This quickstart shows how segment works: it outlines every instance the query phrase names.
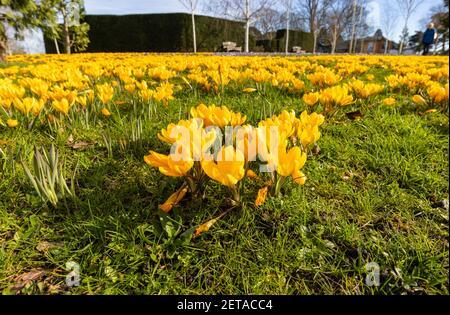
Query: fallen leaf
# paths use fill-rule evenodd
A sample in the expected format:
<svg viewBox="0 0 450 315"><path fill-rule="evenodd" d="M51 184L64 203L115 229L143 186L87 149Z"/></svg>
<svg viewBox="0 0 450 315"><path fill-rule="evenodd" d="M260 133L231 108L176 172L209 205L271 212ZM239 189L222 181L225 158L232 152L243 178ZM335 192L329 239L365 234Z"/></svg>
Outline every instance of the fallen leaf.
<svg viewBox="0 0 450 315"><path fill-rule="evenodd" d="M44 275L46 271L41 268L37 268L22 274L18 276L15 280L16 284L13 285L10 289L10 290L17 291L21 290L23 288L28 284L39 279Z"/></svg>
<svg viewBox="0 0 450 315"><path fill-rule="evenodd" d="M208 231L211 227L213 225L217 222L218 218L213 218L215 219L212 219L203 224L202 224L197 228L196 229L194 233L194 237L196 237L203 233Z"/></svg>
<svg viewBox="0 0 450 315"><path fill-rule="evenodd" d="M71 135L70 134L66 143L67 146L75 150L81 150L87 147L96 143L95 141L80 141L74 142L73 136Z"/></svg>
<svg viewBox="0 0 450 315"><path fill-rule="evenodd" d="M203 233L208 231L211 227L214 224L221 218L234 208L230 208L215 218L210 220L196 228L196 229L194 233L194 237L196 237Z"/></svg>
<svg viewBox="0 0 450 315"><path fill-rule="evenodd" d="M61 242L53 243L45 241L41 241L43 242L39 242L36 248L39 252L47 252L50 250L63 247L63 243Z"/></svg>
<svg viewBox="0 0 450 315"><path fill-rule="evenodd" d="M255 206L259 206L263 205L266 199L267 191L268 191L268 187L267 186L258 190L258 194L257 197L255 201Z"/></svg>
<svg viewBox="0 0 450 315"><path fill-rule="evenodd" d="M167 213L168 212L176 205L182 200L188 191L188 186L183 185L180 189L171 195L163 204L159 205L159 209Z"/></svg>

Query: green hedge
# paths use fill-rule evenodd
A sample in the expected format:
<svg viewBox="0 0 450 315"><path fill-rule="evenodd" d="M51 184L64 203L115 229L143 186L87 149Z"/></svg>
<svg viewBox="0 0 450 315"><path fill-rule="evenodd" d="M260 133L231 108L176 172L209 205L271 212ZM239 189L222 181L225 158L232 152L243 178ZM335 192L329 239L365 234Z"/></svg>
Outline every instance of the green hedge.
<svg viewBox="0 0 450 315"><path fill-rule="evenodd" d="M187 52L192 51L192 34L191 15L182 13L169 14L139 14L118 16L114 15L86 15L84 19L90 26L89 36L90 42L86 52ZM205 16L196 15L197 51L217 51L225 40L236 42L238 46L244 46L244 23ZM46 53L56 53L53 41L45 39ZM254 37L250 35L250 49L254 49L256 42Z"/></svg>
<svg viewBox="0 0 450 315"><path fill-rule="evenodd" d="M300 46L304 50L310 52L313 50L313 37L311 33L309 33L297 30L289 30L289 51L291 51L293 46ZM278 41L278 51L285 51L286 35L286 29L282 29L277 31L276 37Z"/></svg>
<svg viewBox="0 0 450 315"><path fill-rule="evenodd" d="M289 30L289 51L291 51L293 46L300 46L304 50L311 52L313 49L313 39L312 34L297 30ZM285 52L286 30L284 29L277 31L275 39L268 39L258 40L256 43L257 46L263 47L265 52Z"/></svg>

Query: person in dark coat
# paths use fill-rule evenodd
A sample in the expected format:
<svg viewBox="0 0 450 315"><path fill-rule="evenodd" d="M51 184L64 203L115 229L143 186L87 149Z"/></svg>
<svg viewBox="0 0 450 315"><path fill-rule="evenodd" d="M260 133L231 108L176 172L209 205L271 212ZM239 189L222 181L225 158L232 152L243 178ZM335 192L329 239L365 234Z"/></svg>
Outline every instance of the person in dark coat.
<svg viewBox="0 0 450 315"><path fill-rule="evenodd" d="M423 55L427 55L429 52L430 47L434 42L437 36L437 33L435 29L434 28L434 24L432 23L430 23L427 29L423 35L422 42L424 48L423 51Z"/></svg>

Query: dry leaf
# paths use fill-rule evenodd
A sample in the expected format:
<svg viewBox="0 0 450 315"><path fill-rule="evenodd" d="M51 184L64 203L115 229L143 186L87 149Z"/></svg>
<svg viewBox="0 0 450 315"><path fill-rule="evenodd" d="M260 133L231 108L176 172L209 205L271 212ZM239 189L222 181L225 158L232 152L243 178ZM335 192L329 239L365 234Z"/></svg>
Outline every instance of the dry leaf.
<svg viewBox="0 0 450 315"><path fill-rule="evenodd" d="M219 217L212 219L201 225L196 229L194 233L194 237L196 237L203 233L208 231L211 227L212 225L216 223L220 216Z"/></svg>
<svg viewBox="0 0 450 315"><path fill-rule="evenodd" d="M81 150L85 148L90 145L92 145L96 143L95 141L80 141L74 142L73 136L71 135L70 134L66 143L67 146L75 150Z"/></svg>
<svg viewBox="0 0 450 315"><path fill-rule="evenodd" d="M266 199L266 196L268 191L268 187L267 186L258 190L258 194L256 200L255 199L255 204L256 206L260 206L264 204Z"/></svg>
<svg viewBox="0 0 450 315"><path fill-rule="evenodd" d="M159 209L160 209L167 213L168 212L176 205L182 200L188 191L188 187L186 186L182 186L179 190L172 194L163 204L159 205Z"/></svg>
<svg viewBox="0 0 450 315"><path fill-rule="evenodd" d="M36 248L39 252L47 252L52 249L64 247L62 242L53 243L45 241L41 241L43 242L39 242Z"/></svg>
<svg viewBox="0 0 450 315"><path fill-rule="evenodd" d="M214 224L221 218L226 214L234 208L230 208L215 218L210 220L203 224L198 227L197 228L194 233L194 237L196 237L203 233L203 232L207 232L211 227Z"/></svg>
<svg viewBox="0 0 450 315"><path fill-rule="evenodd" d="M435 109L430 109L426 110L423 114L425 114L437 112L437 110Z"/></svg>
<svg viewBox="0 0 450 315"><path fill-rule="evenodd" d="M46 271L41 268L37 268L25 273L24 273L20 275L15 279L16 283L10 289L10 290L17 291L21 290L23 288L28 284L33 281L35 281L39 279L44 275Z"/></svg>

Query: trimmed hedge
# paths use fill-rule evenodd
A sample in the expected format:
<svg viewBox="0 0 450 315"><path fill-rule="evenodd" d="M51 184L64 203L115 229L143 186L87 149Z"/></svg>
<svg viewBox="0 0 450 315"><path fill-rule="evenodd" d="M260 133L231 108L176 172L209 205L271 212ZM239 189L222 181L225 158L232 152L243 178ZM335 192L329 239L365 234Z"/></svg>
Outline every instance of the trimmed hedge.
<svg viewBox="0 0 450 315"><path fill-rule="evenodd" d="M192 34L191 15L183 13L171 13L169 14L152 14L114 15L86 15L83 20L90 25L89 37L91 42L85 52L188 52L193 51L192 42ZM226 40L236 42L238 46L244 46L244 23L200 15L196 15L197 51L217 51ZM45 38L46 53L56 53L53 41ZM254 49L256 42L254 36L250 34L250 49Z"/></svg>
<svg viewBox="0 0 450 315"><path fill-rule="evenodd" d="M289 46L288 48L290 52L293 46L300 46L304 50L309 52L313 51L313 37L311 33L309 33L297 30L289 30ZM276 37L278 41L278 51L285 51L286 35L286 29L282 29L277 31Z"/></svg>
<svg viewBox="0 0 450 315"><path fill-rule="evenodd" d="M271 40L269 39L258 40L256 43L257 46L263 47L265 52L285 52L286 30L287 29L277 30L275 38ZM289 30L289 46L288 48L290 52L293 46L300 46L304 50L311 52L313 49L313 36L309 33L297 30Z"/></svg>

